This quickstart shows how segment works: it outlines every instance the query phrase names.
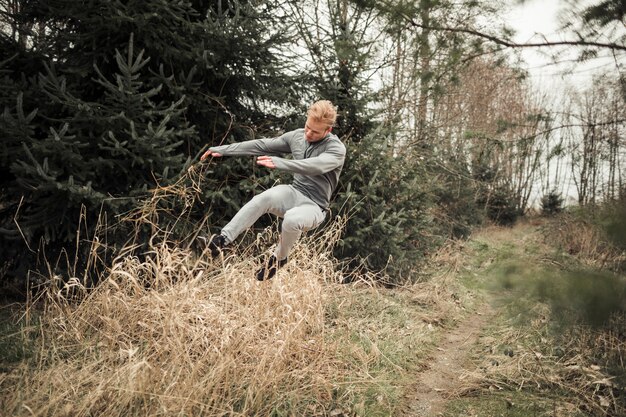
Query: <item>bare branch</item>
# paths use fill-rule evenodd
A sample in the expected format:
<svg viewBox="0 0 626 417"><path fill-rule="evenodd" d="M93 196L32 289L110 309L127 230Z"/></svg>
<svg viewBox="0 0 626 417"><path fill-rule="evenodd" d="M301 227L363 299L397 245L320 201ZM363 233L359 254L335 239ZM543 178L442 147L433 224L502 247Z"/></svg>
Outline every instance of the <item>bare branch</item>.
<svg viewBox="0 0 626 417"><path fill-rule="evenodd" d="M511 48L534 48L543 47L566 46L586 46L610 49L615 50L626 51L626 45L622 45L614 43L605 43L582 40L560 41L551 41L527 43L519 43L511 41L492 35L487 34L473 29L465 28L457 28L442 26L423 25L409 16L405 15L407 22L413 26L421 29L437 31L442 31L468 34L488 40L499 45Z"/></svg>

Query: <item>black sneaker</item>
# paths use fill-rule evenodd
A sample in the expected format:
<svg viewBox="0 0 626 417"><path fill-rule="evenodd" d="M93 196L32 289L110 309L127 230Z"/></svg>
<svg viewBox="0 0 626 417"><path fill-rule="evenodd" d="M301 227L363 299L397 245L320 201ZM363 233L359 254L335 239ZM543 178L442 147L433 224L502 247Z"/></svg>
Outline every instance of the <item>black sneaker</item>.
<svg viewBox="0 0 626 417"><path fill-rule="evenodd" d="M259 281L263 281L268 280L274 277L278 269L285 265L288 260L287 258L283 260L278 261L275 255L271 255L266 261L264 265L256 273L256 279Z"/></svg>
<svg viewBox="0 0 626 417"><path fill-rule="evenodd" d="M210 241L208 236L200 235L196 237L193 247L199 257L201 255L209 248L212 257L217 257L227 246L225 238L223 235L214 235Z"/></svg>
<svg viewBox="0 0 626 417"><path fill-rule="evenodd" d="M208 247L211 253L212 257L216 257L222 253L226 247L227 245L225 236L224 236L220 234L218 235L214 235L209 244Z"/></svg>

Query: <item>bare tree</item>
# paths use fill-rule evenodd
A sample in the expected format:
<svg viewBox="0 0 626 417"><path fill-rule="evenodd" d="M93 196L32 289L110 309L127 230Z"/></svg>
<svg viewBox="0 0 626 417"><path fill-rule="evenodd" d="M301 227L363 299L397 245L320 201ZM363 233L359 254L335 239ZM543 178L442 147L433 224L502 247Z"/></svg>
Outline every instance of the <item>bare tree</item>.
<svg viewBox="0 0 626 417"><path fill-rule="evenodd" d="M590 88L573 96L569 123L565 128L568 139L571 158L571 174L577 190L579 204L594 204L603 199L616 199L623 188L623 174L624 146L623 139L626 127L625 101L620 89L620 80L606 75L595 78Z"/></svg>

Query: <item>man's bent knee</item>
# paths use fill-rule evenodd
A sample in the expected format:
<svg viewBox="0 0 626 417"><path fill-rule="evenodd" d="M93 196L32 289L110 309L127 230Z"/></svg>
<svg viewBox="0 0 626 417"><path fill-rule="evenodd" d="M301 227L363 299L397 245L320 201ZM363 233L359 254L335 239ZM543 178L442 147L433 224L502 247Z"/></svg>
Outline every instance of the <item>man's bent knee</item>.
<svg viewBox="0 0 626 417"><path fill-rule="evenodd" d="M283 218L282 230L287 232L306 231L316 228L322 222L314 215L309 216L297 215L289 215L289 213Z"/></svg>

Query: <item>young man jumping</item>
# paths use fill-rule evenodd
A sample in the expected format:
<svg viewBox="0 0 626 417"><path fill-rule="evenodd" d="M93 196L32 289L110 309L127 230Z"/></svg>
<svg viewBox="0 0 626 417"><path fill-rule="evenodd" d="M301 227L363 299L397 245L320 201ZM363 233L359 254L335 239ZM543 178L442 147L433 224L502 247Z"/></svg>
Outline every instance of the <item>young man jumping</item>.
<svg viewBox="0 0 626 417"><path fill-rule="evenodd" d="M209 157L236 156L250 155L257 156L257 164L272 169L278 169L293 173L294 177L292 184L275 186L257 195L240 209L228 224L222 229L220 234L213 237L209 244L212 256L217 256L245 230L253 225L260 216L269 212L283 218L280 239L273 254L256 273L256 278L261 281L271 279L287 261L290 251L303 232L319 226L325 218L331 196L337 185L344 164L346 149L343 143L331 131L337 117L337 111L330 101L322 100L314 103L309 107L305 127L288 132L276 138L253 140L209 148L201 157L202 161ZM285 159L280 155L291 154L293 159Z"/></svg>

